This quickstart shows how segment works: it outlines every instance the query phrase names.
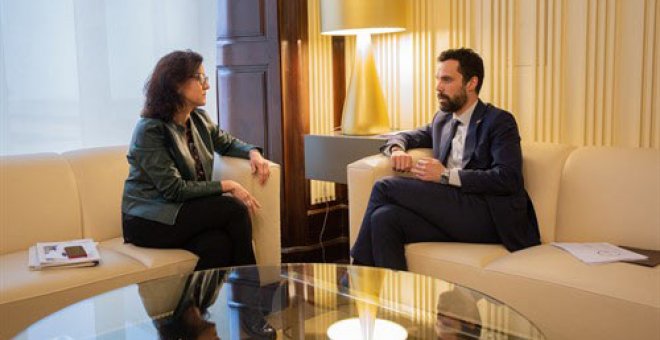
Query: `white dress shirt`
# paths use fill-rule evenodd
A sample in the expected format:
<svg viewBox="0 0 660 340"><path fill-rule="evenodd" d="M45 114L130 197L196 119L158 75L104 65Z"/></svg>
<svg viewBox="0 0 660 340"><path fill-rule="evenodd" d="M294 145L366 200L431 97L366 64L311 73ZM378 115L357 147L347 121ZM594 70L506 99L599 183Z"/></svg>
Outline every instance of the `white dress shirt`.
<svg viewBox="0 0 660 340"><path fill-rule="evenodd" d="M449 171L449 177L448 181L450 185L460 187L461 183L459 173L463 166L463 157L467 133L471 117L478 102L476 100L475 103L459 116L454 113L452 120L458 120L459 122L454 137L451 142L451 147L450 152L447 158L447 165L446 167Z"/></svg>

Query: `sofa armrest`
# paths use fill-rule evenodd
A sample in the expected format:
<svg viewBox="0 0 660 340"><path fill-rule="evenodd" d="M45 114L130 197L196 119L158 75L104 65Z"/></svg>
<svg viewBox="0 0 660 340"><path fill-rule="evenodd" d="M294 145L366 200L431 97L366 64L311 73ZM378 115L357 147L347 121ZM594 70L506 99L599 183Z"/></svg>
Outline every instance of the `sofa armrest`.
<svg viewBox="0 0 660 340"><path fill-rule="evenodd" d="M255 251L258 265L279 265L281 261L280 213L280 183L281 173L279 164L270 163L270 178L263 186L259 184L257 177L252 175L249 161L245 159L224 156L216 158L213 177L216 180L233 180L239 183L259 201L262 206L252 217L253 239L255 246Z"/></svg>
<svg viewBox="0 0 660 340"><path fill-rule="evenodd" d="M393 175L404 176L411 176L409 173L405 174L396 173L392 171L389 158L381 154L370 156L347 165L348 187L349 215L350 235L350 244L352 248L358 233L369 199L374 182L380 178ZM432 149L425 149L415 149L408 151L412 155L414 162L423 157L432 157Z"/></svg>

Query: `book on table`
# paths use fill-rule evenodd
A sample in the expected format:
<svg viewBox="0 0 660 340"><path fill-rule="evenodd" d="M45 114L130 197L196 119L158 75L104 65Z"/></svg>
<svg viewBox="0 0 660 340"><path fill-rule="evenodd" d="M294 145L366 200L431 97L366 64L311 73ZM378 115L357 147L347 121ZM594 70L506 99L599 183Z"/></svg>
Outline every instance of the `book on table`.
<svg viewBox="0 0 660 340"><path fill-rule="evenodd" d="M32 270L40 270L50 268L89 267L98 265L100 261L100 256L95 242L91 239L79 239L57 242L39 242L34 246L30 247L29 252L29 268Z"/></svg>

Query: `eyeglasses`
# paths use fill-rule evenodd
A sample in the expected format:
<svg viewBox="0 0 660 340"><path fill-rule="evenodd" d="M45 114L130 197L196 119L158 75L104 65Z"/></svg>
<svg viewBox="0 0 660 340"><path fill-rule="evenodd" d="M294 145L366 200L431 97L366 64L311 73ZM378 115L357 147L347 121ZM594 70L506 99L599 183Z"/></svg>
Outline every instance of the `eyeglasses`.
<svg viewBox="0 0 660 340"><path fill-rule="evenodd" d="M207 85L208 83L209 77L206 75L202 73L196 73L191 77L197 79L200 83L202 85Z"/></svg>

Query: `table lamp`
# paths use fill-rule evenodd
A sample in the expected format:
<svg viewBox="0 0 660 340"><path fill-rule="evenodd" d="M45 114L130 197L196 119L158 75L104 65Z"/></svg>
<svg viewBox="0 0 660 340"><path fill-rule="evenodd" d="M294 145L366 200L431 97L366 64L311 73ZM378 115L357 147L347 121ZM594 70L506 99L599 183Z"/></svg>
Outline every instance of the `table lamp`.
<svg viewBox="0 0 660 340"><path fill-rule="evenodd" d="M328 35L356 35L356 54L350 82L343 107L341 133L348 135L372 135L387 132L390 128L386 105L379 79L371 46L371 34L399 32L405 30L406 12L406 0L321 0L320 6L321 24L321 34Z"/></svg>

